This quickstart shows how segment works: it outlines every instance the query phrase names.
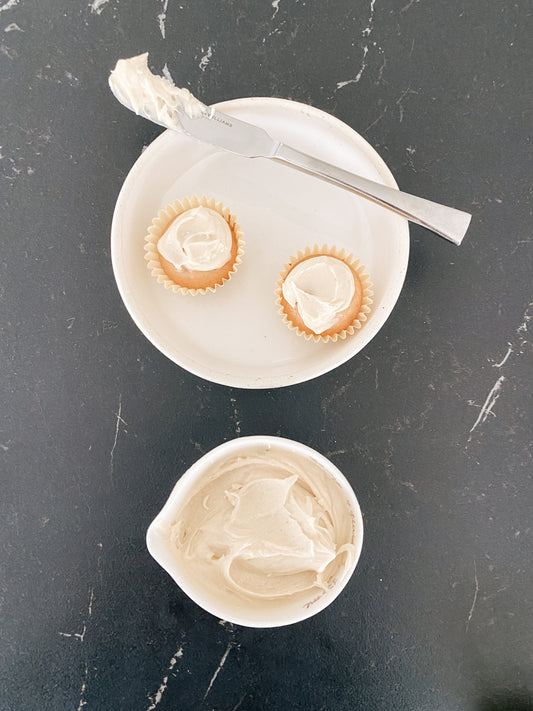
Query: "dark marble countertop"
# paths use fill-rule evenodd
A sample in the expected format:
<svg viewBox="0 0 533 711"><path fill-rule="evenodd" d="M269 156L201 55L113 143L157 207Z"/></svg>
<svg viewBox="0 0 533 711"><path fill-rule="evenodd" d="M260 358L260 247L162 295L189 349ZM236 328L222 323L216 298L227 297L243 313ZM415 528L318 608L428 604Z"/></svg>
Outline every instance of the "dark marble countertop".
<svg viewBox="0 0 533 711"><path fill-rule="evenodd" d="M1 633L0 708L12 710L84 709L254 711L258 709L484 711L533 709L533 603L532 544L533 280L531 164L531 65L532 7L529 1L341 0L276 0L272 2L185 0L94 0L90 2L0 0L2 259L0 277L2 316L1 550L0 585ZM278 96L310 104L336 116L360 133L384 158L402 189L473 213L472 225L460 248L411 225L411 252L405 285L391 317L368 346L344 365L310 382L274 390L241 390L204 381L171 363L138 331L122 302L113 275L110 256L110 226L116 197L133 162L162 129L124 111L108 90L106 78L118 58L149 51L154 70L166 66L207 103L245 96ZM361 561L346 589L330 607L308 620L285 628L256 630L224 623L192 603L146 552L145 531L180 475L204 452L231 438L254 434L277 434L306 443L330 458L346 475L358 496L366 525Z"/></svg>

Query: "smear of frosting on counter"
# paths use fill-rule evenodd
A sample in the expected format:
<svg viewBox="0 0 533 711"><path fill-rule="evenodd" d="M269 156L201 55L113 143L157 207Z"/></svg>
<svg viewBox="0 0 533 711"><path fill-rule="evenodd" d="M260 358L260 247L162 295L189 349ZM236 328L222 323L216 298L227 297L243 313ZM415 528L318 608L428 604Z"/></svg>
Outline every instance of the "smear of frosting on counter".
<svg viewBox="0 0 533 711"><path fill-rule="evenodd" d="M354 561L353 524L348 505L339 486L316 461L287 452L275 453L259 448L244 456L234 457L219 464L191 495L179 511L169 532L175 552L186 575L214 597L221 595L243 606L268 609L274 602L290 598L309 599L310 595L326 590L333 586Z"/></svg>
<svg viewBox="0 0 533 711"><path fill-rule="evenodd" d="M197 118L209 112L209 108L201 102L186 88L179 88L166 78L153 74L147 66L148 52L128 59L119 59L109 78L109 85L116 98L125 106L139 115L164 126L178 130L182 129L179 117L180 112L184 113L191 118Z"/></svg>

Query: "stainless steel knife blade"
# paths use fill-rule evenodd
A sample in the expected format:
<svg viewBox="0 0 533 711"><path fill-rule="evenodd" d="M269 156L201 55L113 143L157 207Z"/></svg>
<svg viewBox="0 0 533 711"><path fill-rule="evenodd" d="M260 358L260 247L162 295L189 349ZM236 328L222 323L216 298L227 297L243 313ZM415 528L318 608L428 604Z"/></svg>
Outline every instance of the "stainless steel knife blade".
<svg viewBox="0 0 533 711"><path fill-rule="evenodd" d="M109 85L116 98L130 110L172 130L184 131L192 137L206 143L214 145L248 158L260 157L277 161L357 194L427 228L459 246L471 220L470 214L405 193L357 175L297 150L274 139L262 128L230 116L207 106L194 97L187 89L177 87L168 78L153 75L147 65L148 53L124 60L118 60L115 68L109 76Z"/></svg>
<svg viewBox="0 0 533 711"><path fill-rule="evenodd" d="M231 152L250 158L259 157L274 158L281 142L274 140L264 129L217 111L212 111L208 114L198 118L191 118L184 114L180 114L179 119L185 132L203 142L220 147Z"/></svg>
<svg viewBox="0 0 533 711"><path fill-rule="evenodd" d="M184 131L189 135L205 143L211 144L247 158L263 158L272 159L350 191L399 214L407 219L432 231L459 246L470 224L471 215L465 212L408 194L362 177L292 148L273 138L262 128L215 110L211 111L203 116L194 119L180 112L179 119Z"/></svg>

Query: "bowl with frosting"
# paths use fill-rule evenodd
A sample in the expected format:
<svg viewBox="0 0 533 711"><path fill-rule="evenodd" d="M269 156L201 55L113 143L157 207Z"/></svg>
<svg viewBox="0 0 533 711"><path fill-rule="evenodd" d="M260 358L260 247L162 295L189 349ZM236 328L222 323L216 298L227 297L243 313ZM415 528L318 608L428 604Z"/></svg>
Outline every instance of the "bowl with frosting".
<svg viewBox="0 0 533 711"><path fill-rule="evenodd" d="M276 627L301 621L321 611L339 595L355 570L362 546L363 528L361 512L353 490L344 475L325 457L303 444L279 437L251 436L229 441L208 452L181 476L164 506L147 530L148 551L191 599L210 613L233 623L253 627Z"/></svg>

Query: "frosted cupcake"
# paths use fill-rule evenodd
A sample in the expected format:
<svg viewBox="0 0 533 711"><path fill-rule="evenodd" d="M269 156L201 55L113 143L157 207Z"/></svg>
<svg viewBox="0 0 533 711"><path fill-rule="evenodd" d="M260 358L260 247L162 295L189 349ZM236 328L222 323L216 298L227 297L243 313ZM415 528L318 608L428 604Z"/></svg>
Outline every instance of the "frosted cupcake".
<svg viewBox="0 0 533 711"><path fill-rule="evenodd" d="M276 296L280 315L288 326L307 339L326 342L345 338L361 328L369 313L373 294L371 284L363 266L352 255L333 247L315 245L297 253L283 268L277 281Z"/></svg>
<svg viewBox="0 0 533 711"><path fill-rule="evenodd" d="M226 207L212 199L194 197L178 200L162 209L151 223L145 241L145 257L152 274L162 284L176 293L195 295L213 291L230 279L240 263L243 251L242 231L235 218Z"/></svg>

